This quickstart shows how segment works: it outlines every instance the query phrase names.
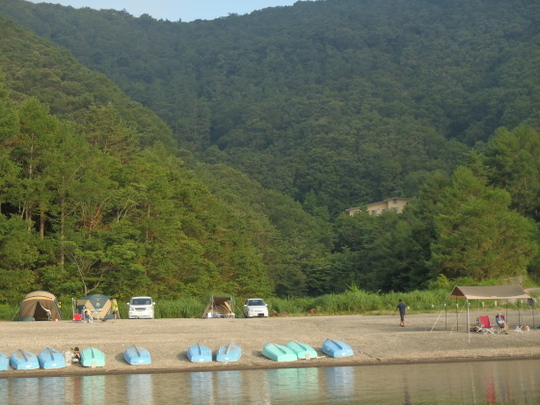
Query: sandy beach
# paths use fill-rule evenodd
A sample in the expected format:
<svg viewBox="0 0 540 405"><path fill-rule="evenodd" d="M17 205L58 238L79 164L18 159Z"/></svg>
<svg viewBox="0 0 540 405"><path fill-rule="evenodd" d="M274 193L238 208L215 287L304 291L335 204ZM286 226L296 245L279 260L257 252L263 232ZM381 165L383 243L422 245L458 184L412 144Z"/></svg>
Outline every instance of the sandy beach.
<svg viewBox="0 0 540 405"><path fill-rule="evenodd" d="M540 328L516 334L511 320L533 326L532 316L521 314L519 319L517 312L509 315L510 334L497 333L491 334L467 333L467 314L460 314L456 331L456 314L408 314L406 327L399 327L399 315L366 316L368 315L281 317L272 317L264 319L194 319L110 320L106 322L83 323L70 321L46 322L1 322L0 352L9 355L19 349L28 350L36 354L49 347L63 352L77 345L81 350L92 345L106 353L107 365L103 368L86 368L76 365L57 370L2 371L0 378L132 373L144 373L296 367L313 367L472 360L532 358L540 358ZM276 363L262 356L261 351L266 342L284 344L290 340L296 340L311 345L320 354L318 358L287 363ZM241 346L243 354L239 362L223 363L190 363L186 357L187 348L196 343L201 343L215 351L222 345L233 342ZM322 353L321 345L328 338L343 340L354 349L354 356L340 359L330 358ZM152 356L152 365L130 366L123 359L124 349L135 344L148 349ZM469 319L473 322L479 314L471 312Z"/></svg>

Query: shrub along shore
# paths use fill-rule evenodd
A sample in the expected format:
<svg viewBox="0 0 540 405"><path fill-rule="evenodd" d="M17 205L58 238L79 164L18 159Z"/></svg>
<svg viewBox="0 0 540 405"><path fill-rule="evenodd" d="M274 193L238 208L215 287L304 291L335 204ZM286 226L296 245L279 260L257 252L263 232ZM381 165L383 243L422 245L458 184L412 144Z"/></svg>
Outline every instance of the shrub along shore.
<svg viewBox="0 0 540 405"><path fill-rule="evenodd" d="M346 315L359 314L382 315L392 313L400 298L408 305L410 313L435 313L445 309L449 311L462 311L466 302L462 300L446 302L450 289L416 291L404 293L393 292L385 294L372 293L353 288L341 294L328 294L317 297L264 298L268 304L270 314L286 314L290 316L299 316L315 313L319 315ZM155 318L201 318L211 296L204 298L198 298L192 297L174 300L156 300ZM480 301L470 301L469 305L471 310L493 309L509 309L528 308L525 302L512 302ZM19 305L1 304L0 309L0 320L10 321L17 320ZM72 319L71 298L58 299L62 304L62 319L67 320ZM232 297L232 306L237 317L241 317L244 299ZM127 300L118 300L121 318L127 318ZM227 296L229 295L217 292L214 296Z"/></svg>

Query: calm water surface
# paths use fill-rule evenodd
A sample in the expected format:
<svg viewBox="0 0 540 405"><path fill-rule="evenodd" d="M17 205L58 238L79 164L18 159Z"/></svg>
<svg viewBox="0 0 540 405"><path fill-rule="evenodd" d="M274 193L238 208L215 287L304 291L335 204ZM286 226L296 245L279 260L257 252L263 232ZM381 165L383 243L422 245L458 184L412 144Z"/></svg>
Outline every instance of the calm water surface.
<svg viewBox="0 0 540 405"><path fill-rule="evenodd" d="M519 361L505 361L404 365L391 365L235 371L197 372L193 373L66 377L42 378L0 379L0 404L78 404L82 405L119 404L145 405L166 404L229 404L233 405L262 404L375 404L379 405L404 404L540 404L540 360L523 360Z"/></svg>

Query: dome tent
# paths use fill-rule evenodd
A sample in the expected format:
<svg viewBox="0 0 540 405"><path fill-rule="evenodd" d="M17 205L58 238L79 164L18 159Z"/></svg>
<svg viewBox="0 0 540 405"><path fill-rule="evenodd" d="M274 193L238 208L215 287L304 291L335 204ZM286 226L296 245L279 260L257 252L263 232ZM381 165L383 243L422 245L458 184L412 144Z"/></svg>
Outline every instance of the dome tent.
<svg viewBox="0 0 540 405"><path fill-rule="evenodd" d="M61 314L57 299L52 293L44 291L35 291L26 295L21 304L19 314L19 321L39 321L56 319L61 320Z"/></svg>
<svg viewBox="0 0 540 405"><path fill-rule="evenodd" d="M82 315L86 309L91 313L94 319L113 319L113 314L112 314L110 297L100 294L93 294L80 298L76 300L77 312Z"/></svg>

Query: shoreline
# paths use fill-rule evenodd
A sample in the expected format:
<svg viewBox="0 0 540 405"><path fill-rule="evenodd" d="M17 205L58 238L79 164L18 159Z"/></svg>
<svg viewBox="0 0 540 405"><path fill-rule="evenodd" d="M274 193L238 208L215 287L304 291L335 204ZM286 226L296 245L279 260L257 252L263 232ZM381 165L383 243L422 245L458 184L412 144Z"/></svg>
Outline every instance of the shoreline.
<svg viewBox="0 0 540 405"><path fill-rule="evenodd" d="M212 371L252 370L284 368L329 367L435 363L540 359L540 334L531 316L515 313L509 314L510 334L499 333L487 334L466 332L466 315L448 317L442 322L438 314L413 314L406 317L406 328L399 327L399 317L395 315L353 315L286 317L255 319L182 319L120 320L103 322L85 323L67 321L49 322L1 322L0 352L9 355L20 348L37 354L48 347L64 352L71 347L96 347L105 353L107 362L104 368L85 368L79 365L73 365L60 369L12 370L0 372L0 379L105 375L146 374ZM261 351L266 342L284 344L289 340L296 340L311 345L320 355L316 358L283 363L271 361L262 356ZM187 348L196 343L204 344L215 352L220 346L232 342L238 344L244 353L238 362L190 363L186 356ZM123 359L123 350L135 344L148 349L152 356L152 365L129 366ZM321 352L322 343L328 338L342 340L353 348L354 356L342 358L330 358ZM519 320L524 324L531 325L531 331L515 334L512 326ZM444 330L449 319L458 330ZM485 313L471 313L471 320Z"/></svg>
<svg viewBox="0 0 540 405"><path fill-rule="evenodd" d="M80 377L85 376L157 374L189 373L196 372L238 371L304 368L349 367L361 367L401 365L438 364L472 362L513 361L540 360L540 355L533 357L497 357L467 358L427 359L405 360L394 360L382 362L377 362L353 361L344 363L334 362L331 364L303 364L299 362L280 363L274 362L271 364L256 366L236 366L230 367L222 366L218 367L202 366L195 368L153 368L133 367L126 369L88 368L78 367L77 371L69 372L70 367L56 370L45 370L39 369L26 371L20 370L13 370L2 372L0 379L41 378L64 377Z"/></svg>

